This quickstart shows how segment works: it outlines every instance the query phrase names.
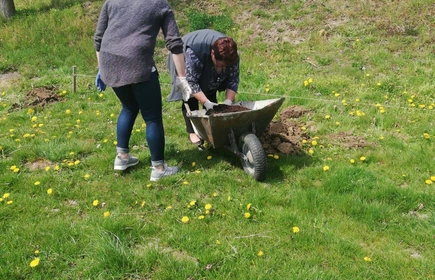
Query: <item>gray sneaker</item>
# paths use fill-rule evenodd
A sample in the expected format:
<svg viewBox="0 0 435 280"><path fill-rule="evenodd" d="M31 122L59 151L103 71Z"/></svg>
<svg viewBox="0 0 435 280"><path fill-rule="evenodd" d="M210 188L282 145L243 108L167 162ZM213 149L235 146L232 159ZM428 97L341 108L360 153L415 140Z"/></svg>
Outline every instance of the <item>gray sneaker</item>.
<svg viewBox="0 0 435 280"><path fill-rule="evenodd" d="M129 155L128 159L124 160L118 156L116 156L114 163L114 170L122 171L125 170L130 167L133 166L137 165L139 163L139 159L130 155Z"/></svg>
<svg viewBox="0 0 435 280"><path fill-rule="evenodd" d="M164 165L164 169L162 171L154 167L152 167L151 178L150 176L150 181L157 181L161 178L165 176L168 176L176 174L178 172L178 168L176 167L167 166L166 162Z"/></svg>

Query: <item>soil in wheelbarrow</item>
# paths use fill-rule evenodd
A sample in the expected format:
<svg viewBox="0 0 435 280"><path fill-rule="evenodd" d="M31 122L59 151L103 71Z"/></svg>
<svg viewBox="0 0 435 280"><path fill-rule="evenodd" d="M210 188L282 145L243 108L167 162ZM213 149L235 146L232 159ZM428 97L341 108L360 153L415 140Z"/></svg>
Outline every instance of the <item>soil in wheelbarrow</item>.
<svg viewBox="0 0 435 280"><path fill-rule="evenodd" d="M207 111L206 114L207 115L212 115L222 113L229 113L240 112L249 110L251 109L238 105L230 105L221 104L214 106L213 109Z"/></svg>

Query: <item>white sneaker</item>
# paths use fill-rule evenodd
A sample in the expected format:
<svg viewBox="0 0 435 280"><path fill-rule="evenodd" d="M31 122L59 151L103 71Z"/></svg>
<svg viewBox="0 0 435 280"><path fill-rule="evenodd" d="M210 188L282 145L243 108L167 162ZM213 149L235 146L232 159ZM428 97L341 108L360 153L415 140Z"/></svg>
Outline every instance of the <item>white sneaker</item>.
<svg viewBox="0 0 435 280"><path fill-rule="evenodd" d="M167 166L166 162L164 165L164 169L162 170L160 170L154 167L152 167L151 178L150 176L150 181L157 181L161 178L165 176L168 176L176 174L178 172L178 168L177 167L173 167Z"/></svg>
<svg viewBox="0 0 435 280"><path fill-rule="evenodd" d="M137 165L139 163L139 159L130 155L129 156L126 160L123 160L120 156L116 156L114 163L114 170L122 171L125 170L130 167L133 166Z"/></svg>

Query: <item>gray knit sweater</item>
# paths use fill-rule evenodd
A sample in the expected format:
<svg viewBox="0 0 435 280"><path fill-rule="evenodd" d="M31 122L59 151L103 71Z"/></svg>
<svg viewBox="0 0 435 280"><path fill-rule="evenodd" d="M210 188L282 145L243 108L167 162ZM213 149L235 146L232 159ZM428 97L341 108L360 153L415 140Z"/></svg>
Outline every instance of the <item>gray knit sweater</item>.
<svg viewBox="0 0 435 280"><path fill-rule="evenodd" d="M107 0L103 5L98 22L94 39L94 47L99 53L99 65L101 78L106 85L113 87L117 87L141 82L149 80L152 68L155 64L153 58L156 43L156 39L161 28L165 39L167 49L175 54L182 53L182 49L183 45L173 13L169 4L166 0Z"/></svg>

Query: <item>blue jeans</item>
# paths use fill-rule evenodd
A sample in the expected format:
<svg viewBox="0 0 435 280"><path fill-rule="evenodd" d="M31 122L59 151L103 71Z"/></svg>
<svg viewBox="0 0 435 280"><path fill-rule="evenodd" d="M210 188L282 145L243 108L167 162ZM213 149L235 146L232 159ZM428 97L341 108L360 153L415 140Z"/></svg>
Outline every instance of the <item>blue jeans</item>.
<svg viewBox="0 0 435 280"><path fill-rule="evenodd" d="M162 116L162 103L161 90L159 82L158 71L152 73L149 81L112 88L122 104L122 109L118 118L117 127L117 151L129 153L129 142L134 124L139 111L140 110L142 117L146 124L146 138L150 151L152 161L164 161L165 140Z"/></svg>

